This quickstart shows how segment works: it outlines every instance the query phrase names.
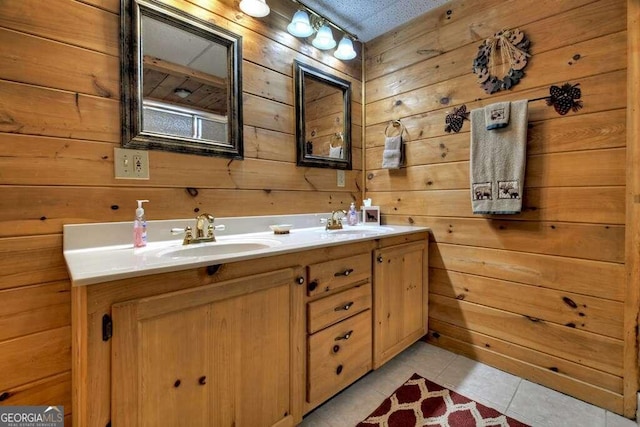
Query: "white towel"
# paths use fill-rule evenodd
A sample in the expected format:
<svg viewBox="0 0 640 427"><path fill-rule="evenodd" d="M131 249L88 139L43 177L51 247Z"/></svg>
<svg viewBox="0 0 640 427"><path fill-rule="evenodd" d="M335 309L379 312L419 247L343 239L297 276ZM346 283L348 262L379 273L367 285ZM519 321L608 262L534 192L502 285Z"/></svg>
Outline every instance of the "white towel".
<svg viewBox="0 0 640 427"><path fill-rule="evenodd" d="M334 158L342 158L342 147L340 146L334 147L331 145L330 144L329 151L329 157Z"/></svg>
<svg viewBox="0 0 640 427"><path fill-rule="evenodd" d="M501 102L499 103L495 103L487 106L484 109L486 128L488 130L499 129L508 126L509 122L510 114L510 102Z"/></svg>
<svg viewBox="0 0 640 427"><path fill-rule="evenodd" d="M400 134L396 136L385 136L385 144L383 154L382 168L389 169L399 169L402 164L402 138Z"/></svg>
<svg viewBox="0 0 640 427"><path fill-rule="evenodd" d="M485 109L476 109L471 112L471 126L470 179L473 214L515 214L521 212L526 158L526 147L528 104L527 100L511 102L510 120L507 127L487 130L485 118Z"/></svg>

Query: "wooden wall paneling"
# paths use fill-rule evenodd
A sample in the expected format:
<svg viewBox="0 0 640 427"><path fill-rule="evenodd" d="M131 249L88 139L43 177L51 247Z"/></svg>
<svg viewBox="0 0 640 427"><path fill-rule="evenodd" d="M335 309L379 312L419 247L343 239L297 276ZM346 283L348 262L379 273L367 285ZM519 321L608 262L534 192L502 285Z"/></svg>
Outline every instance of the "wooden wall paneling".
<svg viewBox="0 0 640 427"><path fill-rule="evenodd" d="M562 81L542 81L544 74L539 79L538 86L518 92L498 93L487 99L477 98L481 94L481 90L475 81L463 76L371 103L366 106L367 124L375 124L385 122L391 119L402 118L404 123L407 117L418 115L426 111L442 110L440 127L444 128L445 111L451 110L452 105L466 104L468 111L485 106L494 102L513 101L519 99L532 99L542 96L549 96L549 85L565 83ZM624 95L626 75L625 71L612 71L605 74L601 74L580 79L584 108L575 114L586 114L599 111L620 108L625 108L626 102ZM539 101L529 104L529 120L534 121L558 117L557 113L543 102Z"/></svg>
<svg viewBox="0 0 640 427"><path fill-rule="evenodd" d="M67 280L10 289L0 291L0 300L2 304L0 308L0 341L65 326L70 323L70 284Z"/></svg>
<svg viewBox="0 0 640 427"><path fill-rule="evenodd" d="M0 366L11 367L11 369L5 369L0 380L0 390L5 390L71 370L71 330L69 326L58 328L0 342Z"/></svg>
<svg viewBox="0 0 640 427"><path fill-rule="evenodd" d="M436 242L501 249L523 252L562 256L620 263L624 263L624 245L625 227L620 225L584 224L568 222L539 222L476 218L450 218L388 215L384 218L388 223L421 225L430 227L433 238Z"/></svg>
<svg viewBox="0 0 640 427"><path fill-rule="evenodd" d="M63 224L114 221L131 221L131 213L135 206L135 200L144 196L153 201L146 209L147 218L151 220L194 217L197 212L209 212L218 217L245 215L252 213L264 215L321 212L347 208L360 195L347 192L301 191L272 190L268 188L258 190L222 189L197 189L197 196L192 196L183 188L171 188L59 187L13 186L2 191L8 207L0 212L0 237L61 233Z"/></svg>
<svg viewBox="0 0 640 427"><path fill-rule="evenodd" d="M68 278L67 268L62 253L62 234L51 234L38 236L24 236L9 238L0 238L0 289L9 289L29 285L63 280Z"/></svg>
<svg viewBox="0 0 640 427"><path fill-rule="evenodd" d="M242 88L245 93L249 93L271 100L283 103L289 105L294 105L294 95L293 80L291 76L287 76L248 61L244 61L242 72Z"/></svg>
<svg viewBox="0 0 640 427"><path fill-rule="evenodd" d="M605 389L620 395L622 391L622 378L602 371L587 367L581 364L526 347L463 328L458 327L452 324L435 319L430 319L430 336L437 343L440 339L436 335L445 335L456 340L465 341L470 345L486 349L523 362L527 364L535 365L549 372L567 376Z"/></svg>
<svg viewBox="0 0 640 427"><path fill-rule="evenodd" d="M120 99L119 75L112 72L119 68L119 57L61 43L24 33L0 28L0 60L3 66L0 72L0 79L48 87L97 96L116 99Z"/></svg>
<svg viewBox="0 0 640 427"><path fill-rule="evenodd" d="M627 144L626 219L626 284L624 326L625 330L624 345L624 416L631 417L636 416L639 374L638 357L638 327L640 304L640 149L638 145L640 133L640 4L637 0L627 0L627 29L629 33L627 48L628 71L627 76Z"/></svg>
<svg viewBox="0 0 640 427"><path fill-rule="evenodd" d="M0 132L56 136L77 139L85 139L112 142L120 142L119 109L119 104L117 100L90 96L81 94L42 88L23 84L4 81L0 81Z"/></svg>
<svg viewBox="0 0 640 427"><path fill-rule="evenodd" d="M433 268L437 268L523 283L542 287L618 301L624 301L624 265L620 264L563 257L458 245L443 243L431 243L429 265Z"/></svg>
<svg viewBox="0 0 640 427"><path fill-rule="evenodd" d="M53 405L64 405L64 414L70 414L72 406L71 401L71 373L68 371L40 380L23 385L7 389L7 390L2 389L1 392L5 392L9 395L1 404L9 406L36 405L46 406ZM65 425L69 425L67 421L65 418Z"/></svg>
<svg viewBox="0 0 640 427"><path fill-rule="evenodd" d="M609 3L602 5L596 3L595 7L588 5L594 1L586 0L559 4L551 0L536 3L514 3L507 5L502 2L483 2L484 7L475 5L474 10L467 12L468 15L452 23L435 28L433 32L424 34L400 45L395 46L374 57L367 55L366 62L367 80L397 71L409 65L449 51L471 43L478 43L503 28L519 27L527 32L528 24L550 17L554 18L547 21L549 28L543 27L535 33L535 46L542 46L561 32L570 18L574 22L583 21L586 28L581 26L580 31L569 32L565 37L566 44L575 43L600 33L601 29L592 28L609 9L614 9L617 13L612 11L611 20L617 22L624 9L622 0L617 0L616 7ZM454 11L462 1L441 9ZM414 25L425 25L419 21L414 21ZM371 46L372 52L376 52L376 46ZM434 27L422 27L426 29Z"/></svg>
<svg viewBox="0 0 640 427"><path fill-rule="evenodd" d="M582 364L614 375L621 376L623 372L622 363L623 341L579 330L569 327L555 324L536 318L519 315L513 313L434 294L430 294L430 316L436 319L524 346L536 349L561 358L578 361ZM509 329L505 327L508 323Z"/></svg>
<svg viewBox="0 0 640 427"><path fill-rule="evenodd" d="M254 126L245 125L243 133L244 143L244 152L245 158L258 158L293 163L296 161L296 145L295 136L291 134L282 133L261 128Z"/></svg>
<svg viewBox="0 0 640 427"><path fill-rule="evenodd" d="M549 387L577 397L583 400L589 401L608 410L620 413L622 409L622 395L594 385L594 380L590 378L588 382L577 380L567 375L558 374L550 369L526 362L524 356L510 357L507 352L493 351L493 349L472 344L465 339L456 339L435 331L430 334L430 339L436 344L498 368L537 383L545 384ZM481 335L473 332L472 335ZM444 324L439 321L439 325Z"/></svg>
<svg viewBox="0 0 640 427"><path fill-rule="evenodd" d="M531 188L526 191L523 202L523 213L509 216L515 219L537 221L564 221L590 223L619 224L624 224L624 187L553 187L549 188ZM416 191L399 191L377 192L371 193L380 206L382 214L396 214L409 215L417 213L429 216L455 216L472 217L470 195L468 190ZM593 200L598 200L598 204L594 207Z"/></svg>
<svg viewBox="0 0 640 427"><path fill-rule="evenodd" d="M552 39L545 45L537 40L531 40L536 47L532 52L532 57L526 69L526 78L522 79L518 85L518 89L526 89L536 86L538 79L529 77L544 75L545 81L560 81L571 75L575 79L582 77L625 68L625 42L627 34L616 19L611 19L611 26L597 33L597 38L579 39L574 43L567 43L567 38L575 37L573 32L557 31ZM394 74L388 74L367 82L367 100L372 102L435 84L468 74L468 69L477 53L479 42L477 42L412 65L402 71L404 78L399 81L394 78ZM539 21L529 29L521 28L530 37L536 37L540 30L552 24L546 21ZM609 18L620 12L618 8L608 9ZM587 25L588 21L576 23ZM576 54L579 55L577 60L573 59ZM580 34L585 37L591 36Z"/></svg>
<svg viewBox="0 0 640 427"><path fill-rule="evenodd" d="M36 0L26 0L11 3L10 7L4 7L3 12L0 16L0 26L68 44L82 47L115 56L119 56L119 16L115 14L72 0L63 0L53 3Z"/></svg>
<svg viewBox="0 0 640 427"><path fill-rule="evenodd" d="M430 291L435 294L502 310L529 317L622 340L623 335L622 318L623 303L573 293L549 289L507 281L433 268L430 272Z"/></svg>
<svg viewBox="0 0 640 427"><path fill-rule="evenodd" d="M584 115L560 116L546 120L530 122L527 137L527 151L529 155L625 147L626 130L625 109L617 109ZM406 166L421 165L469 160L469 141L468 122L466 122L461 133L453 134L446 134L443 126L430 132L434 136L424 139L420 138L423 131L418 132L413 125L405 142ZM387 123L368 128L367 151L366 170L380 169L384 140L382 132ZM434 114L428 127L435 127L442 124L442 118L439 114ZM412 124L417 125L424 119L416 119ZM436 123L439 118L441 123Z"/></svg>
<svg viewBox="0 0 640 427"><path fill-rule="evenodd" d="M526 188L537 187L576 187L597 185L602 186L623 186L625 182L625 148L608 150L591 150L582 152L558 153L539 155L528 155L524 184ZM389 191L399 187L408 190L436 190L469 188L469 162L462 162L442 163L410 166L398 173L392 170L382 169L367 171L367 190L372 192L379 191Z"/></svg>

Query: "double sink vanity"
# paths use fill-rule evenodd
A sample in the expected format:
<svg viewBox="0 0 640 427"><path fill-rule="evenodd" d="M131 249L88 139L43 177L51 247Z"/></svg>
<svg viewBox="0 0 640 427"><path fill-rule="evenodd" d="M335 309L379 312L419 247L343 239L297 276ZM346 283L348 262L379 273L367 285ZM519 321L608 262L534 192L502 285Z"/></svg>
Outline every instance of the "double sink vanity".
<svg viewBox="0 0 640 427"><path fill-rule="evenodd" d="M427 333L427 229L423 227L358 225L330 231L319 222L330 214L313 214L269 217L226 218L215 221L224 225L211 243L185 244L170 233L194 224L193 220L148 222L149 244L134 250L131 242L131 222L64 226L64 253L72 280L73 372L73 425L92 426L138 426L183 425L288 426L298 424L307 413L373 369L378 368ZM288 234L274 234L268 226L286 222L293 226Z"/></svg>

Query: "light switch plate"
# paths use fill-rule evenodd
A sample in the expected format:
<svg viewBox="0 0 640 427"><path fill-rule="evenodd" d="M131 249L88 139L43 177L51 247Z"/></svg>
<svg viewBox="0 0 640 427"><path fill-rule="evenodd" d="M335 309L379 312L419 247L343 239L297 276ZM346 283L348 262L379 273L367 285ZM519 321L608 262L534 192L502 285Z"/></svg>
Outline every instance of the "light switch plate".
<svg viewBox="0 0 640 427"><path fill-rule="evenodd" d="M149 180L149 162L148 151L144 150L139 150L125 149L116 147L114 150L114 159L115 179L134 179Z"/></svg>
<svg viewBox="0 0 640 427"><path fill-rule="evenodd" d="M345 171L343 170L337 170L337 186L340 187L345 187Z"/></svg>

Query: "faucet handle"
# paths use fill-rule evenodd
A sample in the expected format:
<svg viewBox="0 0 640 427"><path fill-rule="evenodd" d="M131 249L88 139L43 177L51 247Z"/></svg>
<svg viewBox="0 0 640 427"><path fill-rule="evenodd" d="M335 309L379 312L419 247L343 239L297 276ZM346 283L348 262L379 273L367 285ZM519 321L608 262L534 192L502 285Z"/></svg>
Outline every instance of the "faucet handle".
<svg viewBox="0 0 640 427"><path fill-rule="evenodd" d="M227 227L223 224L219 224L221 225L216 225L212 228L216 231L224 231L226 228Z"/></svg>
<svg viewBox="0 0 640 427"><path fill-rule="evenodd" d="M188 231L191 231L191 227L187 226L189 227L183 228L172 228L170 231L172 235L184 234L185 233Z"/></svg>

